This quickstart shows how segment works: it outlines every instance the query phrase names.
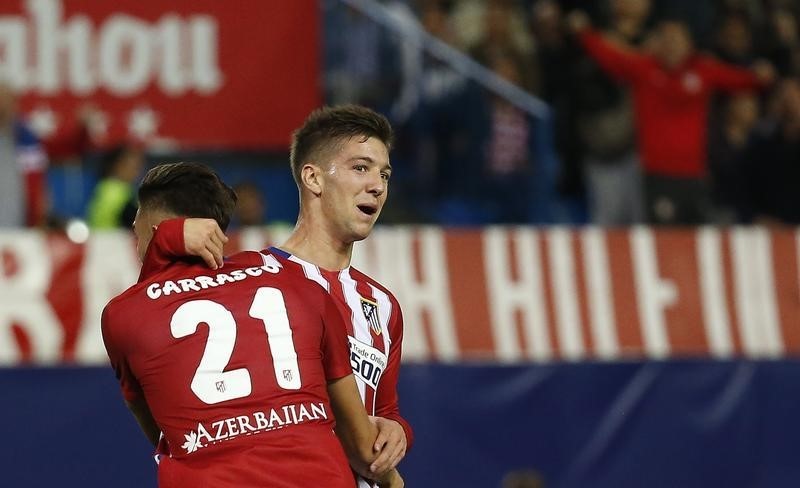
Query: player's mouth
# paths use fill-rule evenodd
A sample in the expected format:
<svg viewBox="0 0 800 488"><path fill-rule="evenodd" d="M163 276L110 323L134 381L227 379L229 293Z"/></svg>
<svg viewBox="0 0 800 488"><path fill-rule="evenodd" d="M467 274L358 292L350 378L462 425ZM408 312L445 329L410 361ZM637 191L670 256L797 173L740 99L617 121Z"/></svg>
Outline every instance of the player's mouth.
<svg viewBox="0 0 800 488"><path fill-rule="evenodd" d="M378 209L376 205L366 204L360 204L356 206L359 210L359 211L368 216L372 216L376 213Z"/></svg>

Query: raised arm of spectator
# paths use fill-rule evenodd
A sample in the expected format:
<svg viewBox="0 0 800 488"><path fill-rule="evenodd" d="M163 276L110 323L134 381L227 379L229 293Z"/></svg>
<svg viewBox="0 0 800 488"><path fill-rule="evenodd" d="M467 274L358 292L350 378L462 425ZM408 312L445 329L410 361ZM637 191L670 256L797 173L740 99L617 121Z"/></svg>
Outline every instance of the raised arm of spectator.
<svg viewBox="0 0 800 488"><path fill-rule="evenodd" d="M755 90L764 88L770 85L775 79L775 72L773 67L767 61L760 61L755 64L752 69L741 68L714 60L708 59L704 67L705 76L715 89L728 92L747 91Z"/></svg>
<svg viewBox="0 0 800 488"><path fill-rule="evenodd" d="M596 61L609 75L623 82L630 82L637 78L645 69L649 62L648 57L636 51L621 45L606 37L601 33L592 28L585 13L581 11L577 11L570 14L568 18L568 25L590 57Z"/></svg>

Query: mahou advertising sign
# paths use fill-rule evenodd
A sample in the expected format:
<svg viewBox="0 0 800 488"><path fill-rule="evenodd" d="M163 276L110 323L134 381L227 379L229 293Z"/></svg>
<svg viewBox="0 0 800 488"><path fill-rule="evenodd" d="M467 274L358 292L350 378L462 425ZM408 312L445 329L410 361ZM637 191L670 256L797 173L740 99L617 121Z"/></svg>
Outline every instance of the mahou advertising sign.
<svg viewBox="0 0 800 488"><path fill-rule="evenodd" d="M226 3L216 0L174 0L166 3L152 0L4 0L0 5L0 79L14 88L20 96L20 109L43 138L54 136L74 124L77 112L89 102L98 110L92 124L100 136L112 141L131 137L147 141L172 141L186 147L205 148L286 149L291 132L320 101L319 14L317 2L310 0L281 1L247 0Z"/></svg>

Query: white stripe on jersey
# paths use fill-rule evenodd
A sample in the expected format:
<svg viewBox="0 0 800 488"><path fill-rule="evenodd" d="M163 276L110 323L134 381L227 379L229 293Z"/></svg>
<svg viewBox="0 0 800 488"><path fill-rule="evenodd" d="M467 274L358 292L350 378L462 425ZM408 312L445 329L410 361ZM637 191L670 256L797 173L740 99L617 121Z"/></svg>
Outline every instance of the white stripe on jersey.
<svg viewBox="0 0 800 488"><path fill-rule="evenodd" d="M283 266L272 254L268 255L261 252L258 252L261 256L265 266L274 266L278 268L283 268Z"/></svg>
<svg viewBox="0 0 800 488"><path fill-rule="evenodd" d="M352 328L353 338L365 344L372 346L373 342L369 324L364 314L361 303L361 296L357 290L357 283L350 274L349 267L339 272L338 276L345 300L351 312L350 323L348 328ZM388 295L368 282L378 305L378 310L386 357L388 358L391 343L391 339L388 327L392 312L392 305ZM331 285L321 272L318 267L292 255L288 259L300 265L307 279L315 281L330 294L331 290ZM367 385L365 381L356 376L356 381L362 401L365 402ZM358 488L376 488L377 484L371 483L358 475ZM373 397L371 408L367 408L367 413L371 415L375 413L375 405L376 393Z"/></svg>
<svg viewBox="0 0 800 488"><path fill-rule="evenodd" d="M292 255L287 259L301 265L305 275L307 278L316 282L321 286L330 294L330 285L326 279L322 275L317 266L302 260Z"/></svg>
<svg viewBox="0 0 800 488"><path fill-rule="evenodd" d="M384 340L384 351L386 351L387 355L391 345L391 337L388 329L388 325L390 322L392 310L391 302L388 295L370 283L369 285L378 305L379 318L382 331L381 333Z"/></svg>
<svg viewBox="0 0 800 488"><path fill-rule="evenodd" d="M339 280L342 286L343 294L347 304L351 311L351 321L353 333L353 337L357 340L368 345L372 345L372 338L369 330L370 326L362 310L361 297L357 290L357 282L349 275L349 267L339 272ZM356 375L356 380L363 403L366 397L366 383ZM374 411L374 404L372 410L368 409L368 414L372 415Z"/></svg>

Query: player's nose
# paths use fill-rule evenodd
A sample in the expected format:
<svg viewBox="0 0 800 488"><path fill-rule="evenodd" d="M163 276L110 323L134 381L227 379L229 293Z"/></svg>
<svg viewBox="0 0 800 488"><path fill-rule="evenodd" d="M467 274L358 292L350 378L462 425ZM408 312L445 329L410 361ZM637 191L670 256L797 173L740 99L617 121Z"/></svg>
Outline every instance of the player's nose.
<svg viewBox="0 0 800 488"><path fill-rule="evenodd" d="M367 192L376 196L382 195L386 190L386 181L379 172L377 172L372 174L368 181L367 186Z"/></svg>

